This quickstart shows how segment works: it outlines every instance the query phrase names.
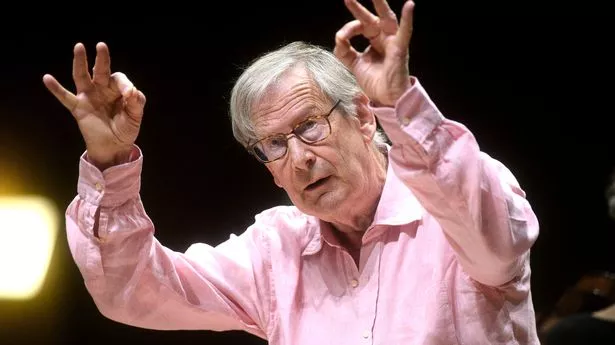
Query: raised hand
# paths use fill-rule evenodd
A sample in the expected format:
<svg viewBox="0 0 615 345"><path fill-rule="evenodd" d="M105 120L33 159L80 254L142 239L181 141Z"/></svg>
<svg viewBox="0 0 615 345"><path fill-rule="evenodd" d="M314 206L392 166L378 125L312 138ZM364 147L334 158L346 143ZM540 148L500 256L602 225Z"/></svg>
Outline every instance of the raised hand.
<svg viewBox="0 0 615 345"><path fill-rule="evenodd" d="M73 70L73 78L76 88L76 93L72 93L65 88L52 76L48 74L43 76L43 81L48 90L70 111L76 120L85 142L88 158L95 166L102 170L127 160L138 135L142 119L144 106L146 100L144 94L135 88L128 78L122 73L118 72L111 74L110 65L110 57L108 47L103 43L98 43L96 47L97 53L92 75L88 69L88 64L85 47L80 42L74 46Z"/></svg>
<svg viewBox="0 0 615 345"><path fill-rule="evenodd" d="M385 0L373 0L377 15L373 14L355 0L345 0L346 6L356 19L342 27L336 34L334 53L355 75L368 97L375 102L381 105L393 106L397 100L409 87L409 44L412 32L412 18L414 5L413 1L407 1L403 6L401 19L398 24L396 16ZM369 40L370 44L363 52L359 52L350 44L350 39L361 34Z"/></svg>

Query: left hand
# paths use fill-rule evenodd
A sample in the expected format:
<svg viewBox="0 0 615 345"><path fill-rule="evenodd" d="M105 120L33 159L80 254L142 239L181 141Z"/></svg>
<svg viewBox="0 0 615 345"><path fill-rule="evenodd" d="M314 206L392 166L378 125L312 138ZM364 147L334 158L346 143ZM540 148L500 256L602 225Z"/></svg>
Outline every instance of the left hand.
<svg viewBox="0 0 615 345"><path fill-rule="evenodd" d="M354 74L363 90L372 101L382 106L394 106L399 97L410 87L409 60L409 44L412 33L412 18L414 6L413 0L408 0L403 6L401 19L398 25L395 13L391 9L385 0L372 0L378 16L374 15L356 0L345 0L346 6L356 19L343 26L336 34L334 53ZM369 40L370 44L363 53L355 50L350 43L350 39L361 34Z"/></svg>

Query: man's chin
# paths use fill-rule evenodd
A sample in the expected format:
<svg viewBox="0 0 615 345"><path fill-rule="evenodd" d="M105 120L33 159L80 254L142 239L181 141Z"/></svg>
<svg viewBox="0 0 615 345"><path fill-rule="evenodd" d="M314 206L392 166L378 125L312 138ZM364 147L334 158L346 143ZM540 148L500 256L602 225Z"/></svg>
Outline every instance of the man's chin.
<svg viewBox="0 0 615 345"><path fill-rule="evenodd" d="M342 201L336 193L329 191L317 195L316 197L304 200L303 207L303 211L308 214L314 215L314 216L330 214L335 212L340 206Z"/></svg>

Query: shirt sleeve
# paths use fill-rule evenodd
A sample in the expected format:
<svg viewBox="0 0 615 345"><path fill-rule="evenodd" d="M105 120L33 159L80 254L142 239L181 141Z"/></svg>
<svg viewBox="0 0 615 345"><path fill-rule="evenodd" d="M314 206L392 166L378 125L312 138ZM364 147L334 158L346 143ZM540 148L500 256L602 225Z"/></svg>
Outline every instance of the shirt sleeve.
<svg viewBox="0 0 615 345"><path fill-rule="evenodd" d="M465 271L474 279L486 285L495 286L504 284L518 277L524 269L531 247L537 238L539 230L538 221L523 191L514 176L503 164L481 151L474 136L464 125L444 117L434 104L416 78L411 76L412 86L398 101L395 107L379 107L374 109L381 125L392 142L389 158L394 170L415 195L429 214L436 218Z"/></svg>
<svg viewBox="0 0 615 345"><path fill-rule="evenodd" d="M131 161L109 168L102 172L88 162L85 154L80 158L78 194L66 209L66 228L70 251L84 279L85 285L101 313L112 320L135 326L152 329L243 330L265 339L270 316L269 298L270 257L266 238L256 223L239 236L232 235L230 239L215 247L205 244L194 244L184 253L174 251L160 244L154 236L154 226L145 211L139 195L142 158L140 150L134 147L136 153Z"/></svg>

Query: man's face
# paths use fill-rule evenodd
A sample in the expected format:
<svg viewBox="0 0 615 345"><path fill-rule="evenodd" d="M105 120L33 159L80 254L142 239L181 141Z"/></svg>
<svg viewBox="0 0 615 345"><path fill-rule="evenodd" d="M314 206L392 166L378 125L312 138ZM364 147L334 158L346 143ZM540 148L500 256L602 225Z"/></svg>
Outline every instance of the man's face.
<svg viewBox="0 0 615 345"><path fill-rule="evenodd" d="M314 144L306 144L293 135L288 140L288 149L285 156L276 161L265 164L273 176L276 184L285 190L295 205L304 212L325 219L340 216L335 213L349 211L363 200L371 199L367 193L379 193L378 183L373 183L375 164L374 156L371 152L371 139L376 128L374 116L364 104L358 107L360 116L356 118L342 115L341 108L337 107L328 118L331 124L331 134L324 140ZM257 137L262 138L273 134L290 132L296 124L311 116L326 115L337 100L330 101L319 91L303 69L295 68L287 73L280 83L269 91L264 101L256 105L255 110L252 116Z"/></svg>

